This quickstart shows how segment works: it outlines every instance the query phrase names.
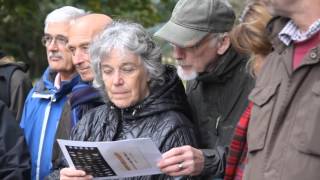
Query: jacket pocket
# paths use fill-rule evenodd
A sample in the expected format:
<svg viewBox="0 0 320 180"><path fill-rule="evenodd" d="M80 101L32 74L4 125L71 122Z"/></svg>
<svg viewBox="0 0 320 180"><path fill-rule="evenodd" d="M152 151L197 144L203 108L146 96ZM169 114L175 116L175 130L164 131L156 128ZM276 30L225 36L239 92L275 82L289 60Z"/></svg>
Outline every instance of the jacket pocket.
<svg viewBox="0 0 320 180"><path fill-rule="evenodd" d="M320 133L320 80L311 87L311 92L306 92L303 96L297 108L295 117L296 121L293 130L293 143L296 148L300 151L309 154L320 155L320 145L319 141Z"/></svg>
<svg viewBox="0 0 320 180"><path fill-rule="evenodd" d="M247 138L248 144L248 151L251 152L262 150L264 147L267 134L267 131L270 123L271 117L271 113L275 100L275 95L280 84L280 82L276 82L278 83L272 83L269 85L261 87L255 87L252 91L249 96L249 100L253 102L254 104L251 114L249 125Z"/></svg>

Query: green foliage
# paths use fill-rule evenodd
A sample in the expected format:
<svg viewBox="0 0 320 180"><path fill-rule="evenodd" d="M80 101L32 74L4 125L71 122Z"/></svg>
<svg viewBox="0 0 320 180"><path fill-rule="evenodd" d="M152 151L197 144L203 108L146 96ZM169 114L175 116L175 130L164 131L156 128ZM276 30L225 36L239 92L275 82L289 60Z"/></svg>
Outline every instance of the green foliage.
<svg viewBox="0 0 320 180"><path fill-rule="evenodd" d="M0 0L0 23L1 27L0 36L0 48L13 55L19 60L28 62L30 64L39 64L41 67L41 63L38 63L34 60L42 58L43 50L40 43L38 43L38 39L41 37L41 33L40 29L42 29L41 17L42 17L40 9L38 5L37 1L30 1L8 0Z"/></svg>
<svg viewBox="0 0 320 180"><path fill-rule="evenodd" d="M83 0L25 0L0 0L0 48L16 57L17 60L27 62L31 68L30 73L33 78L39 77L47 66L47 62L45 52L45 48L41 45L40 40L43 34L44 22L46 15L54 9L67 5L71 5L76 7L85 9L87 11L104 13L115 19L124 19L138 22L142 24L146 27L151 27L162 21L164 21L168 18L175 3L175 0L122 0L91 0L89 1Z"/></svg>
<svg viewBox="0 0 320 180"><path fill-rule="evenodd" d="M0 48L16 57L18 60L27 62L31 68L30 73L33 78L39 77L47 66L45 48L41 45L40 40L43 34L44 20L47 14L56 8L58 8L66 5L70 5L93 12L104 13L115 19L124 19L134 21L142 24L146 27L156 27L152 29L158 29L159 23L167 21L169 18L177 0L89 0L33 0L0 0ZM237 2L238 0L231 0Z"/></svg>
<svg viewBox="0 0 320 180"><path fill-rule="evenodd" d="M246 0L229 0L230 2L230 3L234 9L236 13L237 17L236 23L238 23L238 19L245 5Z"/></svg>

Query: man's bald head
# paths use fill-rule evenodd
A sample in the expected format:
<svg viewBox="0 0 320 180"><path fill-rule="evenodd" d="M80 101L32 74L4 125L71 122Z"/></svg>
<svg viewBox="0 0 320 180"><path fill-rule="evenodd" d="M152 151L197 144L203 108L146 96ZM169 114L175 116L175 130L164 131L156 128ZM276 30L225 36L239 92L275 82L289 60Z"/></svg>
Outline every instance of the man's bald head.
<svg viewBox="0 0 320 180"><path fill-rule="evenodd" d="M87 37L88 33L90 36L94 36L98 33L103 30L105 26L112 22L112 20L109 16L102 14L89 14L75 20L71 25L71 27L69 31L69 39L70 37L71 36L85 34Z"/></svg>
<svg viewBox="0 0 320 180"><path fill-rule="evenodd" d="M106 26L112 22L112 20L110 17L103 14L89 14L75 20L71 25L69 31L68 35L69 39L68 47L72 54L72 59L73 63L76 67L76 69L84 81L93 81L93 73L90 66L90 61L89 57L88 52L89 45L95 36L103 30Z"/></svg>

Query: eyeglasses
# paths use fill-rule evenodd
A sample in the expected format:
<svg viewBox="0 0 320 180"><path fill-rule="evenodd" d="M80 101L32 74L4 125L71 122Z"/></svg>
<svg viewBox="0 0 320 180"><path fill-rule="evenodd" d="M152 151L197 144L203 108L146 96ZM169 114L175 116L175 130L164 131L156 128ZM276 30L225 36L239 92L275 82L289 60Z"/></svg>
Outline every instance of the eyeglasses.
<svg viewBox="0 0 320 180"><path fill-rule="evenodd" d="M49 46L52 42L53 40L55 44L56 42L57 44L58 45L65 46L68 42L68 38L62 35L52 36L47 34L43 36L41 41L42 43L45 47Z"/></svg>
<svg viewBox="0 0 320 180"><path fill-rule="evenodd" d="M189 47L181 47L172 43L170 43L170 46L174 48L179 48L181 50L188 51L192 51L196 50L213 40L215 41L214 43L215 47L219 41L221 41L226 34L224 33L214 33L210 34L206 36L201 40L194 45Z"/></svg>

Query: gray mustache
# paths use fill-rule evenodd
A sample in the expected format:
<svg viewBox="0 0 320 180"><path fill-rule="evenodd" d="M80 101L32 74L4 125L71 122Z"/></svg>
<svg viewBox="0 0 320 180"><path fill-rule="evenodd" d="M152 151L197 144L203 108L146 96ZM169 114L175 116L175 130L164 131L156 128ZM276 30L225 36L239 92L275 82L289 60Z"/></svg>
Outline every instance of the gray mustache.
<svg viewBox="0 0 320 180"><path fill-rule="evenodd" d="M184 61L180 61L176 60L175 63L176 65L181 66L186 65L186 62Z"/></svg>
<svg viewBox="0 0 320 180"><path fill-rule="evenodd" d="M54 58L63 58L62 54L58 52L49 52L49 59Z"/></svg>

